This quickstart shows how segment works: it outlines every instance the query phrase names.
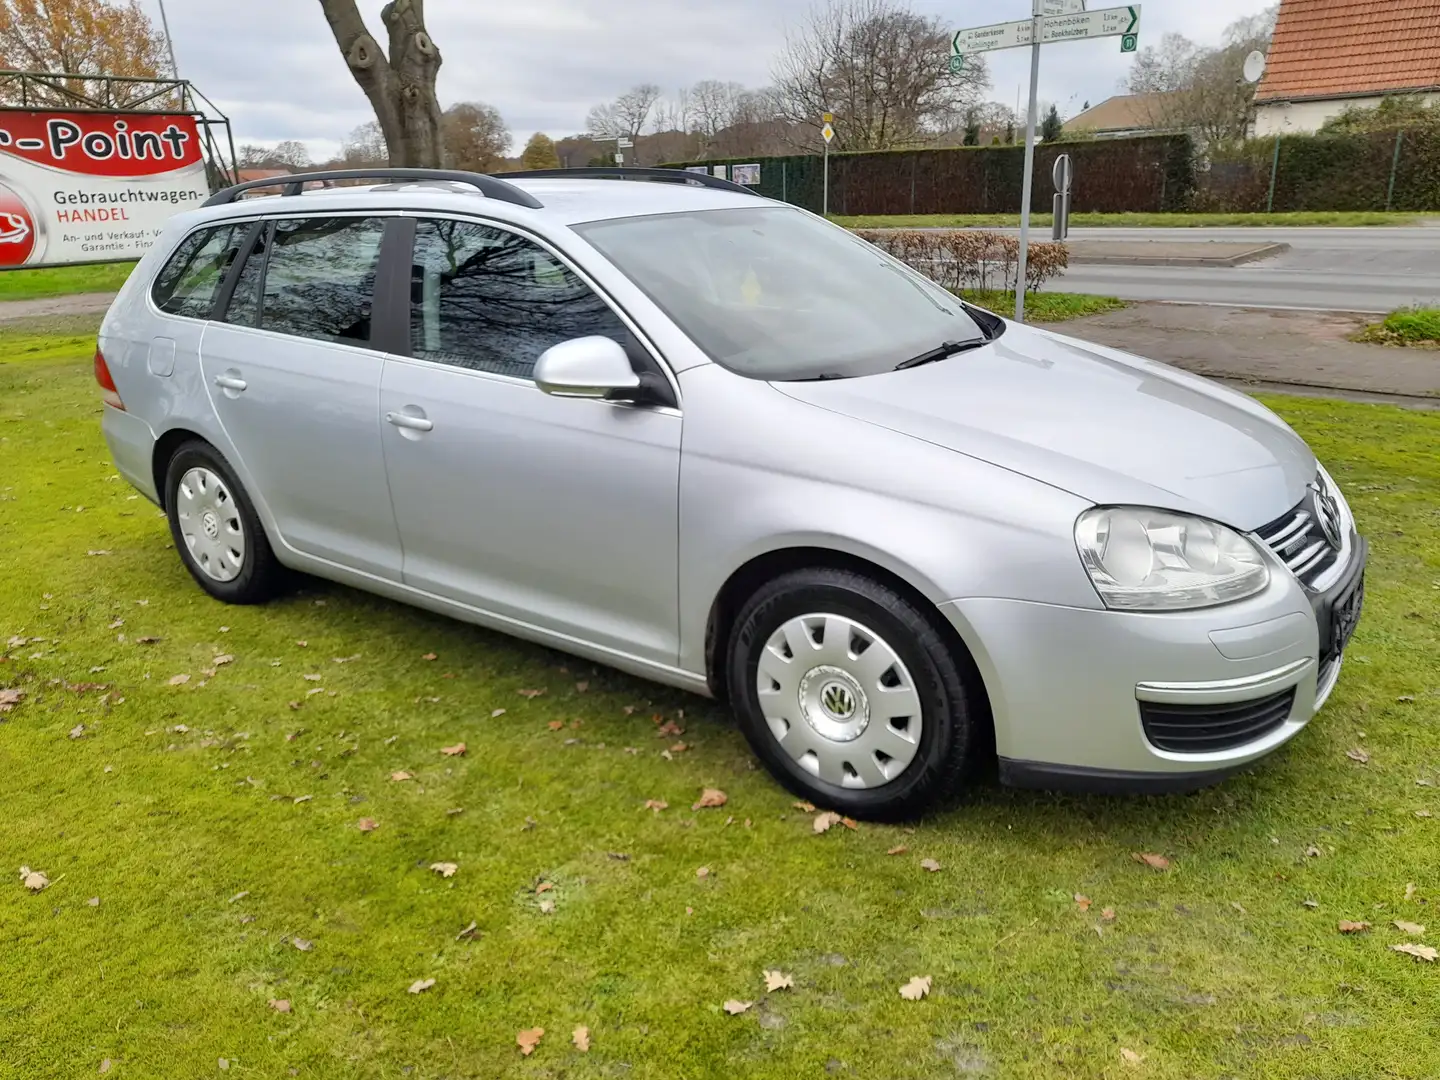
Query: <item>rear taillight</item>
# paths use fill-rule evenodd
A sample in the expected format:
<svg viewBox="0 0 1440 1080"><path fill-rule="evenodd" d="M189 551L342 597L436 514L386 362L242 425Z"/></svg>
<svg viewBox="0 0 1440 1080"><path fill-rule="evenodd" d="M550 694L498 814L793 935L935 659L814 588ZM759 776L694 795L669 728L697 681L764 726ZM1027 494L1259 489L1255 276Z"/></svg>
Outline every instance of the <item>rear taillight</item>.
<svg viewBox="0 0 1440 1080"><path fill-rule="evenodd" d="M112 407L124 411L125 407L116 387L101 350L97 347L94 358L94 370L95 378L102 391L102 399L104 403Z"/></svg>

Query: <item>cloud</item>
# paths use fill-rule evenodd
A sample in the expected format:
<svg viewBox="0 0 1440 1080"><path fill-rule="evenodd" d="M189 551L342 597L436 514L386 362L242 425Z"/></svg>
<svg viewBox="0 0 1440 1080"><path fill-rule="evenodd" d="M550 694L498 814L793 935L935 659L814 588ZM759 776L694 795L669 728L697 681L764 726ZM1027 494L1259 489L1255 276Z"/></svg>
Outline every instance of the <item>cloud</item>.
<svg viewBox="0 0 1440 1080"><path fill-rule="evenodd" d="M475 99L496 106L509 124L517 147L536 129L558 136L582 131L587 109L639 82L654 82L669 91L709 78L765 85L788 24L804 16L812 0L509 0L499 3L470 0L427 0L427 23L445 58L438 85L442 104ZM167 5L180 71L231 118L236 143L304 140L317 158L332 152L352 128L373 118L368 102L349 74L316 0L191 0ZM1044 47L1039 95L1071 116L1085 99L1095 103L1118 91L1130 61L1113 38ZM1263 8L1263 0L1208 0L1203 4L1152 1L1143 8L1141 47L1171 30L1213 44L1229 21ZM1025 15L1026 0L1009 0L1000 7L981 0L912 0L916 11L940 16L957 29ZM1028 83L1028 50L988 54L993 84L989 97L1014 105L1016 87ZM382 42L381 0L360 0L361 12ZM141 0L159 25L157 0Z"/></svg>

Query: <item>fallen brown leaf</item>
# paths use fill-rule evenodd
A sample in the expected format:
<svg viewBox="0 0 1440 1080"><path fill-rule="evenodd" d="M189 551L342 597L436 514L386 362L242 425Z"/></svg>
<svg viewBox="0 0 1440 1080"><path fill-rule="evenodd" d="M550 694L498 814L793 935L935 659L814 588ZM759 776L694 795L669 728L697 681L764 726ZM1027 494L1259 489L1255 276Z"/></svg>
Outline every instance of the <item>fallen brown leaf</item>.
<svg viewBox="0 0 1440 1080"><path fill-rule="evenodd" d="M1302 902L1303 906L1312 909L1318 910L1320 906L1317 900L1308 898Z"/></svg>
<svg viewBox="0 0 1440 1080"><path fill-rule="evenodd" d="M189 682L192 677L188 674L177 674L167 680L169 686L177 686L185 684Z"/></svg>
<svg viewBox="0 0 1440 1080"><path fill-rule="evenodd" d="M421 659L425 661L434 661L439 658L436 653L430 652L432 653L423 654Z"/></svg>
<svg viewBox="0 0 1440 1080"><path fill-rule="evenodd" d="M556 904L554 900L549 898L539 900L538 906L540 913L546 915L553 914L556 908Z"/></svg>
<svg viewBox="0 0 1440 1080"><path fill-rule="evenodd" d="M576 1027L572 1034L572 1042L576 1049L581 1052L587 1052L590 1048L590 1043L588 1027L582 1025Z"/></svg>
<svg viewBox="0 0 1440 1080"><path fill-rule="evenodd" d="M1359 933L1371 929L1371 923L1360 921L1340 920L1337 928L1339 933L1346 934Z"/></svg>
<svg viewBox="0 0 1440 1080"><path fill-rule="evenodd" d="M589 686L588 681L578 681L575 685L576 692L583 693L588 692Z"/></svg>
<svg viewBox="0 0 1440 1080"><path fill-rule="evenodd" d="M905 984L899 988L899 994L903 999L912 1001L919 1000L927 996L930 992L932 980L931 976L914 976Z"/></svg>
<svg viewBox="0 0 1440 1080"><path fill-rule="evenodd" d="M1404 898L1407 902L1414 898L1416 891L1416 885L1413 883L1407 883L1404 893Z"/></svg>
<svg viewBox="0 0 1440 1080"><path fill-rule="evenodd" d="M813 813L816 809L815 805L805 800L800 800L792 803L794 808L807 813Z"/></svg>
<svg viewBox="0 0 1440 1080"><path fill-rule="evenodd" d="M1088 911L1092 902L1089 898L1081 894L1077 893L1072 895L1074 900L1081 912Z"/></svg>
<svg viewBox="0 0 1440 1080"><path fill-rule="evenodd" d="M1238 902L1232 901L1231 906L1242 915L1247 914L1246 909Z"/></svg>
<svg viewBox="0 0 1440 1080"><path fill-rule="evenodd" d="M784 989L791 989L794 985L793 977L778 970L765 970L763 974L767 992L774 992Z"/></svg>
<svg viewBox="0 0 1440 1080"><path fill-rule="evenodd" d="M718 789L711 789L707 788L702 790L701 796L692 806L692 810L697 810L703 808L717 808L726 804L728 797L725 792Z"/></svg>
<svg viewBox="0 0 1440 1080"><path fill-rule="evenodd" d="M313 950L314 944L312 941L298 937L294 937L291 942L296 949L303 952L307 952Z"/></svg>
<svg viewBox="0 0 1440 1080"><path fill-rule="evenodd" d="M903 844L891 848L886 851L886 855L892 856L904 853L908 851L908 847Z"/></svg>
<svg viewBox="0 0 1440 1080"><path fill-rule="evenodd" d="M506 710L503 708L498 708L491 711L491 718L497 718L505 714Z"/></svg>
<svg viewBox="0 0 1440 1080"><path fill-rule="evenodd" d="M550 891L554 888L553 883L549 882L541 882L536 887L534 892L538 895Z"/></svg>
<svg viewBox="0 0 1440 1080"><path fill-rule="evenodd" d="M73 740L80 739L85 735L86 731L84 723L77 725L68 732L68 737Z"/></svg>
<svg viewBox="0 0 1440 1080"><path fill-rule="evenodd" d="M1433 815L1431 811L1425 809L1415 810L1413 815L1418 818L1425 819L1431 818Z"/></svg>
<svg viewBox="0 0 1440 1080"><path fill-rule="evenodd" d="M1140 1064L1145 1059L1142 1055L1131 1049L1122 1047L1120 1051L1121 1057L1127 1064L1134 1065Z"/></svg>
<svg viewBox="0 0 1440 1080"><path fill-rule="evenodd" d="M724 1002L722 1007L727 1014L736 1015L743 1013L753 1007L754 1002L731 999Z"/></svg>
<svg viewBox="0 0 1440 1080"><path fill-rule="evenodd" d="M1168 870L1170 863L1169 859L1160 854L1132 852L1131 856L1133 860L1161 871Z"/></svg>
<svg viewBox="0 0 1440 1080"><path fill-rule="evenodd" d="M113 1063L111 1059L107 1058L102 1060L98 1070L99 1074L106 1074L111 1070Z"/></svg>
<svg viewBox="0 0 1440 1080"><path fill-rule="evenodd" d="M434 986L437 981L433 978L415 980L408 989L408 993L413 994L418 994L428 990Z"/></svg>
<svg viewBox="0 0 1440 1080"><path fill-rule="evenodd" d="M835 824L839 823L842 817L837 813L827 811L817 814L814 818L812 823L813 831L818 834L826 832Z"/></svg>
<svg viewBox="0 0 1440 1080"><path fill-rule="evenodd" d="M658 727L656 733L657 737L679 736L684 734L684 729L673 721L667 721Z"/></svg>
<svg viewBox="0 0 1440 1080"><path fill-rule="evenodd" d="M1113 922L1116 918L1116 913L1114 909L1110 907L1102 908L1101 917L1105 922Z"/></svg>
<svg viewBox="0 0 1440 1080"><path fill-rule="evenodd" d="M414 777L406 771L400 770L393 772L390 776L391 782L401 782L410 780Z"/></svg>
<svg viewBox="0 0 1440 1080"><path fill-rule="evenodd" d="M1440 951L1433 947L1408 943L1389 946L1394 951L1406 954L1426 962L1434 962L1440 955Z"/></svg>
<svg viewBox="0 0 1440 1080"><path fill-rule="evenodd" d="M466 744L463 741L454 745L440 748L440 754L447 756L461 756L465 754L467 750Z"/></svg>
<svg viewBox="0 0 1440 1080"><path fill-rule="evenodd" d="M533 699L546 693L545 689L523 689L518 691L519 695L527 699Z"/></svg>
<svg viewBox="0 0 1440 1080"><path fill-rule="evenodd" d="M931 858L927 858L920 861L920 866L928 872L937 872L941 870L941 865L935 860Z"/></svg>
<svg viewBox="0 0 1440 1080"><path fill-rule="evenodd" d="M157 636L143 636L136 638L136 643L143 645L151 645L159 643L162 639Z"/></svg>
<svg viewBox="0 0 1440 1080"><path fill-rule="evenodd" d="M458 870L458 864L451 862L436 862L429 865L430 869L440 874L445 878L449 878L454 876Z"/></svg>
<svg viewBox="0 0 1440 1080"><path fill-rule="evenodd" d="M548 726L549 730L554 731L562 730L565 726L564 721L558 720L548 722Z"/></svg>
<svg viewBox="0 0 1440 1080"><path fill-rule="evenodd" d="M292 1011L291 1001L284 999L270 999L268 1002L269 1007L276 1012L287 1014Z"/></svg>
<svg viewBox="0 0 1440 1080"><path fill-rule="evenodd" d="M528 1056L533 1053L544 1034L544 1028L538 1027L519 1031L516 1037L517 1044L522 1054Z"/></svg>
<svg viewBox="0 0 1440 1080"><path fill-rule="evenodd" d="M649 799L644 803L644 808L653 810L654 812L658 813L668 808L668 803L663 800Z"/></svg>
<svg viewBox="0 0 1440 1080"><path fill-rule="evenodd" d="M858 822L849 817L841 817L840 822L844 827L853 831L858 829Z"/></svg>
<svg viewBox="0 0 1440 1080"><path fill-rule="evenodd" d="M1422 925L1402 920L1395 920L1393 924L1397 929L1405 933L1417 936L1423 936L1426 928Z"/></svg>
<svg viewBox="0 0 1440 1080"><path fill-rule="evenodd" d="M685 742L681 741L670 746L669 749L671 753L679 753L687 751L690 747Z"/></svg>
<svg viewBox="0 0 1440 1080"><path fill-rule="evenodd" d="M23 886L32 892L38 892L43 890L51 884L50 879L42 872L32 870L28 867L22 866L19 871Z"/></svg>
<svg viewBox="0 0 1440 1080"><path fill-rule="evenodd" d="M218 667L228 665L234 662L234 656L230 654L221 654L214 657L211 662L212 667Z"/></svg>
<svg viewBox="0 0 1440 1080"><path fill-rule="evenodd" d="M1305 851L1305 855L1312 858L1321 856L1321 850L1317 845L1308 845Z"/></svg>
<svg viewBox="0 0 1440 1080"><path fill-rule="evenodd" d="M1367 763L1370 759L1368 752L1360 748L1354 748L1346 751L1346 757L1363 765Z"/></svg>
<svg viewBox="0 0 1440 1080"><path fill-rule="evenodd" d="M375 819L366 817L359 820L356 827L362 832L371 832L378 828L378 823Z"/></svg>

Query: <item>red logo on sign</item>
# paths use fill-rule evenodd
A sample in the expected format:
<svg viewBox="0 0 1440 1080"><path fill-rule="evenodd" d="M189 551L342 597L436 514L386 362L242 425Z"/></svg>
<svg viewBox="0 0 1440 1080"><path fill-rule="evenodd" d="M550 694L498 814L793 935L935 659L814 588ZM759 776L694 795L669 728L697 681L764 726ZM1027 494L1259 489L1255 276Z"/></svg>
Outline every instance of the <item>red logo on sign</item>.
<svg viewBox="0 0 1440 1080"><path fill-rule="evenodd" d="M148 176L170 172L201 162L203 155L195 117L176 114L45 112L15 109L0 109L0 151L46 166L80 174L115 177Z"/></svg>
<svg viewBox="0 0 1440 1080"><path fill-rule="evenodd" d="M34 218L23 200L10 188L0 184L0 267L13 267L23 265L34 249L36 240L36 228Z"/></svg>

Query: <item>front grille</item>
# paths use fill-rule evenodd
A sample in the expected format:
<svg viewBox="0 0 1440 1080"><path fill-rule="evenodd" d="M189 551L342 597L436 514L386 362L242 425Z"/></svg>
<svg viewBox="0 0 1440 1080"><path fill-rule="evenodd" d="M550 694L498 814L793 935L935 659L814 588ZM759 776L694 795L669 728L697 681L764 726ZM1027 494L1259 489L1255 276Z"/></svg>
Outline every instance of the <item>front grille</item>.
<svg viewBox="0 0 1440 1080"><path fill-rule="evenodd" d="M1257 535L1296 576L1305 586L1310 586L1326 571L1332 567L1339 556L1339 542L1344 524L1337 499L1322 475L1307 489L1305 499L1285 514L1255 531Z"/></svg>
<svg viewBox="0 0 1440 1080"><path fill-rule="evenodd" d="M1181 753L1201 753L1231 749L1257 740L1281 726L1290 715L1296 690L1292 687L1276 694L1246 702L1220 705L1190 705L1140 702L1142 725L1148 741L1158 749Z"/></svg>

